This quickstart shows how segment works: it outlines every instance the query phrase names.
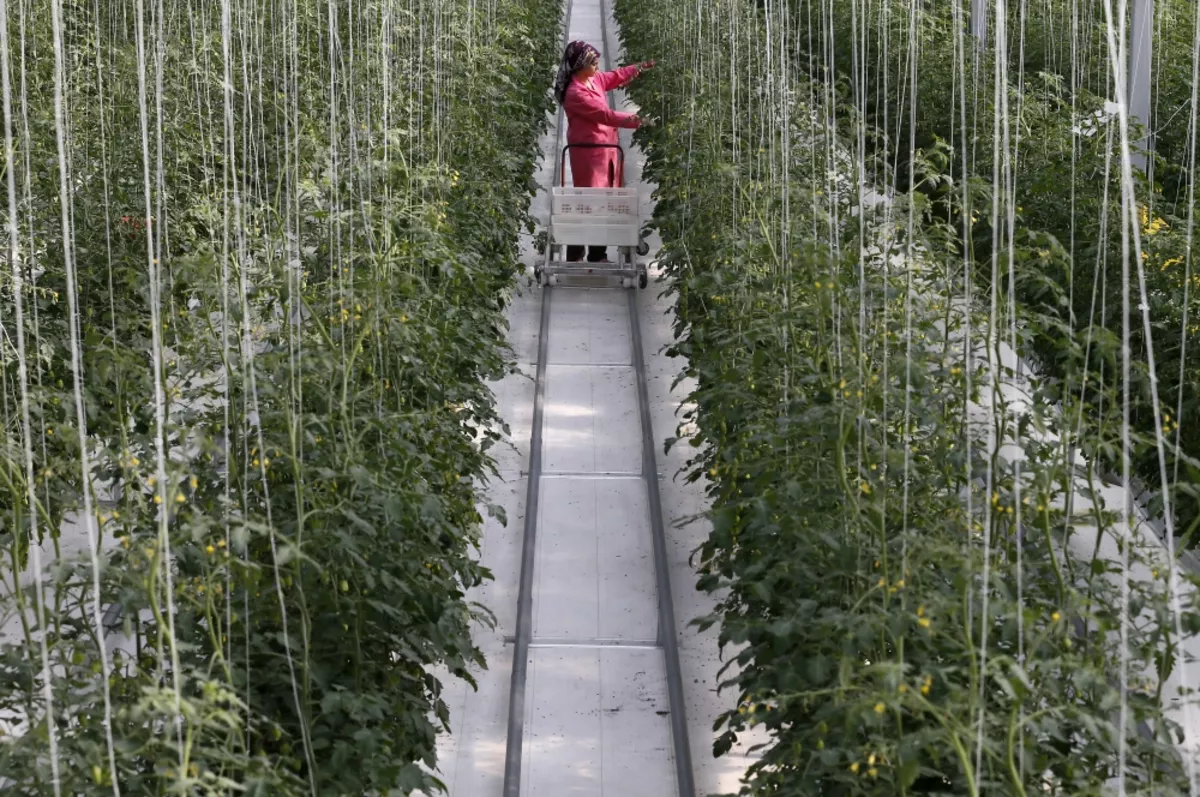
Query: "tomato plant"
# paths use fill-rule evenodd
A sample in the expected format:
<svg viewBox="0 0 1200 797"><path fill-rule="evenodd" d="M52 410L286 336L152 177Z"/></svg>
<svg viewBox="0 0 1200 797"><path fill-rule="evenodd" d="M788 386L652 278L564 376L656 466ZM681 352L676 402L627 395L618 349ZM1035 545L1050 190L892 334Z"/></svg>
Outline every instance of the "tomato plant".
<svg viewBox="0 0 1200 797"><path fill-rule="evenodd" d="M1052 1L1032 7L1007 5L1008 102L1019 154L1013 165L1013 192L1021 222L1064 249L1068 256L1033 264L1020 284L1017 299L1055 315L1074 337L1084 341L1121 327L1122 243L1119 134L1110 89L1113 71L1107 49L1103 4ZM1130 336L1134 354L1132 420L1138 443L1133 452L1137 477L1157 493L1162 491L1154 422L1165 414L1171 496L1181 545L1191 545L1200 526L1200 505L1194 476L1200 445L1197 430L1196 334L1197 286L1188 250L1189 185L1196 174L1189 146L1195 6L1181 1L1156 4L1153 170L1148 178L1136 172L1147 295L1153 326L1148 338L1138 317ZM994 135L997 104L994 43L956 56L954 3L917 5L898 0L876 9L863 45L864 96L856 100L849 82L854 72L852 47L841 46L825 60L816 29L794 37L794 64L803 70L817 63L816 78L832 66L836 89L846 106L858 108L872 131L867 139L874 175L885 175L894 163L898 182L923 191L909 163L911 141L921 150L951 141L952 172L989 179L1004 154ZM1051 331L1034 342L1040 365L1057 378L1078 387L1117 384L1116 373L1098 350L1087 360L1062 357L1062 337ZM848 3L821 10L808 0L794 0L792 12L802 19L819 19L837 42L849 43L862 23ZM972 246L980 260L991 256L993 230L985 207L973 231ZM1149 365L1152 343L1162 407L1151 406ZM915 86L909 88L910 52L917 60ZM1132 141L1143 140L1142 125L1134 123ZM969 96L966 109L959 108L961 87ZM1119 459L1106 458L1109 469L1120 470ZM904 46L911 27L919 41ZM977 273L984 291L989 270ZM848 125L857 114L843 113L840 118ZM1047 283L1063 288L1046 293Z"/></svg>
<svg viewBox="0 0 1200 797"><path fill-rule="evenodd" d="M452 722L434 666L462 677L483 659L469 632L490 617L465 592L490 576L476 556L491 449L503 428L487 382L511 368L503 313L521 267L518 258L557 54L559 3L547 0L441 1L413 7L391 2L205 3L65 0L57 29L48 4L12 4L8 35L12 45L18 271L26 324L16 327L13 271L0 276L5 416L0 459L0 539L5 555L5 614L22 618L16 636L0 646L0 714L13 722L0 739L0 777L11 794L46 794L54 777L69 794L217 794L379 794L435 791L435 731ZM42 542L62 555L45 575L46 625L38 624L29 545ZM98 581L108 624L101 657L93 585ZM102 542L95 563L78 542L90 521ZM24 453L32 451L36 523L31 522ZM78 325L68 313L69 275L77 278ZM32 411L28 427L15 410L25 394ZM73 345L84 353L78 380L70 365ZM25 376L12 340L28 343ZM68 122L60 154L55 107ZM61 231L62 198L69 210L70 242ZM81 473L81 439L91 468ZM76 423L76 395L88 428ZM65 67L57 87L56 51Z"/></svg>
<svg viewBox="0 0 1200 797"><path fill-rule="evenodd" d="M1121 358L1110 331L1087 348L1056 312L1068 292L1041 275L1067 258L1062 244L1022 218L1014 226L1011 281L1007 255L973 248L970 216L990 210L994 186L978 175L957 179L951 148L934 138L913 151L913 187L875 203L853 160L855 121L841 93L800 71L788 74L766 58L780 47L779 18L764 4L625 2L616 6L630 58L656 57L661 66L631 89L642 110L662 123L637 134L648 155L647 177L657 185L655 223L663 237L662 259L676 303L674 353L685 360L681 376L694 380L688 431L672 444L694 447L685 477L708 483L710 534L695 556L699 587L717 600L701 627L717 627L728 659L720 688L731 697L714 733L714 754L721 755L751 726L765 727L769 737L743 779L742 795L1101 794L1120 776L1129 794L1184 794L1188 788L1168 679L1179 667L1166 563L1154 546L1136 542L1086 466L1062 442L1119 455L1120 393L1110 370ZM1030 360L1053 338L1064 371L1019 372L1000 349ZM1058 374L1080 374L1086 363L1111 377L1083 395ZM1016 282L1033 301L1012 301ZM1195 608L1185 605L1181 620L1190 628ZM1064 119L1047 111L1047 128Z"/></svg>

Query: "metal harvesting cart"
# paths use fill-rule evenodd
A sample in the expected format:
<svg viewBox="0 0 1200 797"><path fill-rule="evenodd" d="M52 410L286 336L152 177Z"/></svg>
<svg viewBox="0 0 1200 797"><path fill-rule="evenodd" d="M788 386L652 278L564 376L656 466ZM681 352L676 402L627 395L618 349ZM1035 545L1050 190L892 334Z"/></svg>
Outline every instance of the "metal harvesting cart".
<svg viewBox="0 0 1200 797"><path fill-rule="evenodd" d="M617 144L572 144L563 148L560 166L561 186L552 187L552 205L543 261L534 268L539 285L558 285L560 277L612 276L621 278L623 288L645 288L648 283L647 265L638 262L637 256L648 253L648 246L642 241L637 190L623 187L601 188L566 187L566 158L570 148L616 148L619 157L618 176L624 173L624 150ZM593 246L618 247L617 262L569 262L566 258L566 246Z"/></svg>

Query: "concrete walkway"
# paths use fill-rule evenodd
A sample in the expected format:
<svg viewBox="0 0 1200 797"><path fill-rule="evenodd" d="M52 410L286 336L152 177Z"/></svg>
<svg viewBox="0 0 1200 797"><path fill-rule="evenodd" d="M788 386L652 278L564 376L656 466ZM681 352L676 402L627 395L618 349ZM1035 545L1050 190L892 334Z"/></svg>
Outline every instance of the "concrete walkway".
<svg viewBox="0 0 1200 797"><path fill-rule="evenodd" d="M536 797L571 795L655 797L678 794L662 648L658 645L657 594L646 483L642 473L642 439L627 292L618 288L554 287L549 307L541 480L535 556L532 633L526 691L521 794ZM503 481L491 485L491 500L505 507L509 523L487 522L481 556L496 578L471 596L497 614L495 630L480 629L476 638L488 658L489 670L477 674L478 692L461 682L451 682L448 695L453 733L440 739L440 773L454 797L498 797L502 794L511 672L538 354L541 289L529 286L512 304L510 341L525 376L511 376L493 386L511 430L511 446L499 456ZM689 555L708 533L704 522L678 529L675 522L704 509L704 484L675 480L684 452L662 456L662 441L676 433L676 413L690 385L670 386L681 365L662 353L671 336L671 306L651 271L652 285L637 297L663 515L668 541L670 583L679 627L672 630L678 640L696 793L734 792L749 760L741 749L719 760L712 758L713 721L737 696L715 694L720 664L714 630L700 636L688 622L711 610L711 599L697 592ZM573 0L568 38L587 40L603 52L618 41L614 20L598 0ZM643 219L651 216L653 187L640 179L644 159L622 132L627 154L626 185L640 188ZM553 182L560 143L555 128L542 140L543 160L537 182L545 188ZM535 200L534 214L543 229L548 218L549 194L544 188ZM614 93L617 107L632 110L621 91ZM605 53L614 67L623 63L617 52ZM659 240L650 238L652 262ZM529 242L527 264L535 257Z"/></svg>

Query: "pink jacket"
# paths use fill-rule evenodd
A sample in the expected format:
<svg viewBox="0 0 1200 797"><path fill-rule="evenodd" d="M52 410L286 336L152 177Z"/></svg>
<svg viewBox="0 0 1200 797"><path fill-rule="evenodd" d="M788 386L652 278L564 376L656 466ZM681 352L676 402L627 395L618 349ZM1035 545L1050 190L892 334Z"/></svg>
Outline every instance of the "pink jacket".
<svg viewBox="0 0 1200 797"><path fill-rule="evenodd" d="M586 81L573 79L568 86L563 104L568 123L567 144L618 144L617 128L636 129L639 123L635 114L610 110L605 93L613 89L623 87L639 74L640 66L633 65L611 71L598 73ZM616 149L608 148L571 148L569 152L574 186L579 187L601 187L620 186L623 182Z"/></svg>

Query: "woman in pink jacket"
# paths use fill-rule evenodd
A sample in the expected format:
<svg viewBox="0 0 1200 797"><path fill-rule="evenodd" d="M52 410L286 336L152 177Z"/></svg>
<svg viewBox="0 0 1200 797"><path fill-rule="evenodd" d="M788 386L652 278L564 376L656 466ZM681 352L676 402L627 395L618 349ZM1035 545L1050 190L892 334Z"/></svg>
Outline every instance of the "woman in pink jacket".
<svg viewBox="0 0 1200 797"><path fill-rule="evenodd" d="M566 47L555 85L555 95L563 108L568 121L567 144L618 144L617 128L637 129L644 122L637 115L611 110L605 92L627 85L644 70L653 66L653 62L629 66L608 72L598 72L600 54L593 46L581 41L573 41ZM616 149L607 147L573 147L569 150L574 187L620 187L623 181ZM588 247L588 262L604 262L608 256L606 247ZM568 246L567 259L578 263L584 255L582 246Z"/></svg>

